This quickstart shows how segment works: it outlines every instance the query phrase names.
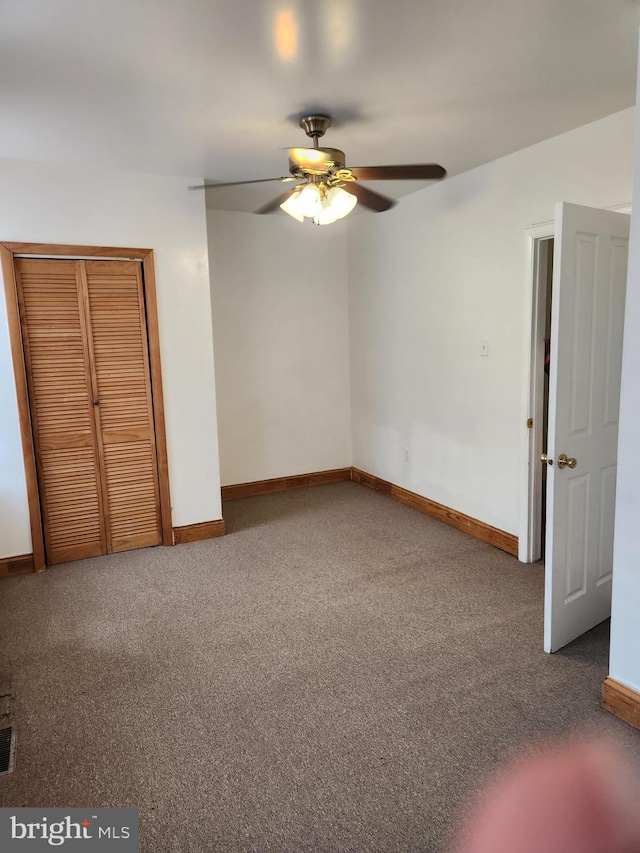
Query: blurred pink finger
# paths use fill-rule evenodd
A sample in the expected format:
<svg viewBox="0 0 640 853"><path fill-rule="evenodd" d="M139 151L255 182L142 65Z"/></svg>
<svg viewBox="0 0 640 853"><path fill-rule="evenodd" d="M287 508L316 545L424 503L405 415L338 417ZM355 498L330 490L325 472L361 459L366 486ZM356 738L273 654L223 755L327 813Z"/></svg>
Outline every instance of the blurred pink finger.
<svg viewBox="0 0 640 853"><path fill-rule="evenodd" d="M637 782L625 761L612 746L602 743L583 743L550 750L534 758L519 761L491 785L465 830L457 853L590 853L640 853L640 800Z"/></svg>

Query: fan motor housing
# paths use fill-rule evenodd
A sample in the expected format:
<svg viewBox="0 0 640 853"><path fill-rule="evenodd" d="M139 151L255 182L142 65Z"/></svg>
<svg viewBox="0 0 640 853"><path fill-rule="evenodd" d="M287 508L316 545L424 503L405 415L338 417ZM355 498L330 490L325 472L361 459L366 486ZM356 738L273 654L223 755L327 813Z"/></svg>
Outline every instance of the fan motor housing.
<svg viewBox="0 0 640 853"><path fill-rule="evenodd" d="M320 147L316 149L309 149L322 152L327 155L323 163L319 164L316 169L309 165L302 167L289 158L289 170L291 174L297 176L301 174L320 175L325 175L330 171L332 172L336 170L345 168L345 153L339 149L324 147Z"/></svg>

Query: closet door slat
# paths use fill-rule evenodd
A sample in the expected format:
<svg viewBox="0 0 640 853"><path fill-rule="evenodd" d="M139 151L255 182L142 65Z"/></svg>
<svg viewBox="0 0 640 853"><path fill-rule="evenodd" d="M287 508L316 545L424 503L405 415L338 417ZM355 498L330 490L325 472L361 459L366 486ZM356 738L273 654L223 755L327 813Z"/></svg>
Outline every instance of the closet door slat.
<svg viewBox="0 0 640 853"><path fill-rule="evenodd" d="M106 553L106 541L97 451L84 314L81 308L82 295L79 262L66 260L16 259L16 272L39 484L47 562L52 564Z"/></svg>
<svg viewBox="0 0 640 853"><path fill-rule="evenodd" d="M97 415L101 437L101 451L105 493L108 551L118 551L161 544L162 538L156 451L147 339L141 271L139 263L120 261L85 261L86 282L93 365L99 405Z"/></svg>

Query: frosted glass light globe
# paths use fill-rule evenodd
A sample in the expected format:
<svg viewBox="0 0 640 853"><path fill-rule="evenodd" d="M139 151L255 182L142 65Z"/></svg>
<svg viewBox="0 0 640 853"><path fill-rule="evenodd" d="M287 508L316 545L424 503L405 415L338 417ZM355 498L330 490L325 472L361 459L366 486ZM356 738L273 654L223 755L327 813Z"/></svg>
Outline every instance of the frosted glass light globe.
<svg viewBox="0 0 640 853"><path fill-rule="evenodd" d="M357 200L356 196L346 191L340 187L333 187L327 195L327 200L336 214L337 219L342 218L349 214L357 204Z"/></svg>
<svg viewBox="0 0 640 853"><path fill-rule="evenodd" d="M327 225L337 221L339 216L327 197L322 203L322 207L319 213L314 218L314 224L319 225Z"/></svg>
<svg viewBox="0 0 640 853"><path fill-rule="evenodd" d="M304 216L299 209L299 199L301 194L301 190L296 190L280 206L281 209L300 222L304 222Z"/></svg>
<svg viewBox="0 0 640 853"><path fill-rule="evenodd" d="M315 183L307 183L301 191L297 207L298 211L304 216L313 217L319 213L322 207L322 200L319 188Z"/></svg>

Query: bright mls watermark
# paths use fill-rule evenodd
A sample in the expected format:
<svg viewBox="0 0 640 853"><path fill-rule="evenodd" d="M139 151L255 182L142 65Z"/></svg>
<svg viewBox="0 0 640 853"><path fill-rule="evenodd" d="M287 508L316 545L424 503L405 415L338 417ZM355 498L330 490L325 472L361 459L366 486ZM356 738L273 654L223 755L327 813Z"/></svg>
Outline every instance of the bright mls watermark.
<svg viewBox="0 0 640 853"><path fill-rule="evenodd" d="M57 808L46 809L24 808L0 808L0 851L8 853L15 851L42 851L54 848L75 851L94 851L120 853L139 853L139 810L132 808L69 809Z"/></svg>

